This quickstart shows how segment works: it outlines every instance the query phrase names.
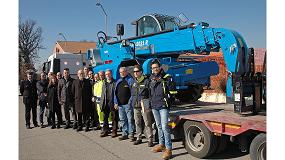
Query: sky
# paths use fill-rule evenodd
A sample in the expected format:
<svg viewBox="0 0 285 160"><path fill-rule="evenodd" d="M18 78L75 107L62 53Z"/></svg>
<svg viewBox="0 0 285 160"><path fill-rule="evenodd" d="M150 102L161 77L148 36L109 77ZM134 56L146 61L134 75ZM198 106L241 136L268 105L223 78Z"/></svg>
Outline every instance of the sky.
<svg viewBox="0 0 285 160"><path fill-rule="evenodd" d="M101 0L100 2L103 6L107 14L108 26L108 34L116 37L116 24L121 23L125 25L125 34L123 38L131 37L135 35L135 30L131 23L133 21L146 14L156 13L165 14L173 16L178 16L181 12L188 17L189 21L197 23L202 21L210 24L210 27L219 28L225 28L237 31L243 36L249 47L260 48L266 48L266 0L240 0L236 1L230 0L175 0L143 0L139 1L135 0ZM28 19L36 20L38 26L43 29L43 46L47 49L39 50L39 62L36 66L41 65L42 62L46 60L51 53L56 41L65 39L58 33L63 33L67 41L80 41L84 40L91 41L97 41L96 35L98 31L105 31L105 17L102 10L96 4L99 0L19 0L19 16L23 22Z"/></svg>

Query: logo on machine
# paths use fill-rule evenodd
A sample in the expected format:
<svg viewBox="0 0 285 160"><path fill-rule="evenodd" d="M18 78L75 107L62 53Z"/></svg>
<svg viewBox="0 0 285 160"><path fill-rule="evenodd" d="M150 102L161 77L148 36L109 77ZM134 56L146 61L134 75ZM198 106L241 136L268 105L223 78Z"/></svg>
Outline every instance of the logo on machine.
<svg viewBox="0 0 285 160"><path fill-rule="evenodd" d="M135 42L136 50L145 50L149 49L149 48L148 44L149 46L148 40L142 40L144 41L139 41Z"/></svg>
<svg viewBox="0 0 285 160"><path fill-rule="evenodd" d="M148 44L148 40L142 40L144 41L139 41L135 42L135 46L138 47L147 46Z"/></svg>

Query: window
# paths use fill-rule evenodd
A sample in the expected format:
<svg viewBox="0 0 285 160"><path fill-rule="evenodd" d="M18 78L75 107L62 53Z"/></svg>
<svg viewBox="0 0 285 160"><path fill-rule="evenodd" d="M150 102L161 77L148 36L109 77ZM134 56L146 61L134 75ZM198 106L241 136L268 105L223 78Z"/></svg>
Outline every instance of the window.
<svg viewBox="0 0 285 160"><path fill-rule="evenodd" d="M138 36L142 36L144 35L156 33L160 31L159 25L155 19L153 17L149 16L146 16L144 17L139 20L138 21Z"/></svg>
<svg viewBox="0 0 285 160"><path fill-rule="evenodd" d="M176 24L172 21L165 21L164 24L163 30L167 30L172 29L176 26L178 25Z"/></svg>
<svg viewBox="0 0 285 160"><path fill-rule="evenodd" d="M168 16L164 15L159 15L161 16L157 16L157 18L160 23L162 30L168 30L172 29L176 26L179 26L179 23L175 17Z"/></svg>

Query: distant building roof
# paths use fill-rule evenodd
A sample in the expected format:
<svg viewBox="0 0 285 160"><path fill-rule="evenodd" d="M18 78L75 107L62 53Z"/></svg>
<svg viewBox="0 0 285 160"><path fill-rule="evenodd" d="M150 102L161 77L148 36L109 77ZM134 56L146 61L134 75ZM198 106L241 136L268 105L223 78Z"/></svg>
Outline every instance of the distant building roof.
<svg viewBox="0 0 285 160"><path fill-rule="evenodd" d="M62 53L66 52L78 54L81 53L86 53L88 49L93 48L97 47L96 46L96 42L89 42L79 41L81 42L75 41L57 41L56 44L54 51L54 53Z"/></svg>

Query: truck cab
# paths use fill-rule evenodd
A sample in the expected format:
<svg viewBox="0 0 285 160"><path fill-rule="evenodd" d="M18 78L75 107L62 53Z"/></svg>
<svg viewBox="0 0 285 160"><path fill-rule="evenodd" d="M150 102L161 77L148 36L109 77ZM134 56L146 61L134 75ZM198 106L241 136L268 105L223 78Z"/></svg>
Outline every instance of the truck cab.
<svg viewBox="0 0 285 160"><path fill-rule="evenodd" d="M73 78L75 78L78 70L83 68L84 66L88 66L89 64L89 62L85 60L85 55L81 54L65 53L63 54L53 54L48 58L46 62L43 63L43 68L42 70L47 73L50 72L56 73L59 72L63 72L64 68L69 68L70 76Z"/></svg>

